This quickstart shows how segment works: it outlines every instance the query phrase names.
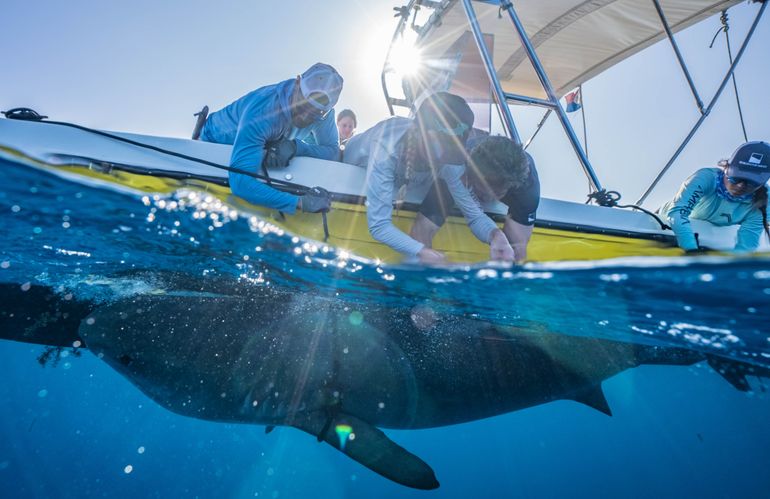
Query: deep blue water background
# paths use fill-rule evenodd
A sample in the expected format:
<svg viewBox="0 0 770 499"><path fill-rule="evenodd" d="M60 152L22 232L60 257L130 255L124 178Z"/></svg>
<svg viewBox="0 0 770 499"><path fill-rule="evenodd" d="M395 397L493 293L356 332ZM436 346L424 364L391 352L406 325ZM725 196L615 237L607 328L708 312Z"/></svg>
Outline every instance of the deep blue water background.
<svg viewBox="0 0 770 499"><path fill-rule="evenodd" d="M703 363L690 367L642 366L607 380L602 386L615 416L609 417L576 402L562 401L463 425L419 431L388 431L388 436L432 465L442 485L437 491L416 491L391 483L298 430L280 428L268 435L258 426L215 423L178 416L160 407L90 353L58 359L57 365L42 367L36 360L45 347L0 341L4 380L0 385L0 495L7 497L577 497L770 497L770 400L763 383L752 379L753 392L740 393ZM304 291L337 291L341 300L427 306L444 312L477 316L504 324L535 325L567 333L692 348L765 366L769 366L770 261L762 259L638 259L605 263L533 265L522 268L459 267L438 269L381 266L288 236L257 220L232 213L228 207L194 194L144 198L81 185L17 164L0 162L3 180L0 195L0 282L43 284L101 301L146 290L148 279L117 278L129 271L183 271L202 279L237 275L244 286L282 286Z"/></svg>

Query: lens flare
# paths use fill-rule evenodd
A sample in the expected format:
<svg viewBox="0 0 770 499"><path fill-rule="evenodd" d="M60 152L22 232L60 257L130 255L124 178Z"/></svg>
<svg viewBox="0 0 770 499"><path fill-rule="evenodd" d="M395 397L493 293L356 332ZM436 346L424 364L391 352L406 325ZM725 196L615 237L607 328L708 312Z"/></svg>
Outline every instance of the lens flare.
<svg viewBox="0 0 770 499"><path fill-rule="evenodd" d="M346 424L339 424L335 426L335 431L339 439L340 443L340 449L343 451L348 440L354 440L354 435L352 427Z"/></svg>
<svg viewBox="0 0 770 499"><path fill-rule="evenodd" d="M394 70L401 76L409 76L415 74L421 66L422 60L420 50L414 44L402 39L394 43L390 51L389 63Z"/></svg>

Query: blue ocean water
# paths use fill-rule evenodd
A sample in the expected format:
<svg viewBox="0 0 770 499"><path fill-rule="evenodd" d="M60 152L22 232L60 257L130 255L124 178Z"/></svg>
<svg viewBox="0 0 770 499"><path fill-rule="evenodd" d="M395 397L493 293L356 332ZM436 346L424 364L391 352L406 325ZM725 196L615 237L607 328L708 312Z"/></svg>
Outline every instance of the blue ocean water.
<svg viewBox="0 0 770 499"><path fill-rule="evenodd" d="M61 350L45 367L37 361L46 347L0 340L5 379L0 385L0 494L9 497L568 497L770 497L767 381L751 378L752 391L739 392L704 362L691 366L643 366L626 371L602 383L613 417L571 401L558 401L472 423L424 430L387 430L388 436L433 466L442 487L432 492L417 491L392 483L300 431L282 427L265 436L263 427L210 422L176 415L161 407L88 351ZM237 278L241 286L273 286L301 292L331 294L354 305L371 302L394 307L413 307L478 318L499 324L592 337L690 349L761 367L770 366L770 261L763 259L633 259L621 261L530 265L523 267L458 266L441 270L379 265L282 232L267 222L243 215L199 192L183 191L170 196L137 196L74 183L20 164L0 162L4 180L0 195L0 283L44 286L99 302L155 291L152 275L181 271L197 279Z"/></svg>

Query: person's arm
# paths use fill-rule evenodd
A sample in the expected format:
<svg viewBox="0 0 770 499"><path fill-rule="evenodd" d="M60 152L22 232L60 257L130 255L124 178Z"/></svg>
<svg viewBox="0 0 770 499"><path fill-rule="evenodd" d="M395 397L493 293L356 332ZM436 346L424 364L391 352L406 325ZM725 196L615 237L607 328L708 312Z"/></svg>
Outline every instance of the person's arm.
<svg viewBox="0 0 770 499"><path fill-rule="evenodd" d="M461 165L446 165L441 168L439 175L446 183L451 196L457 207L462 213L472 233L481 241L485 243L489 243L495 230L499 230L497 226L491 218L485 214L479 202L472 194L462 181L462 176L465 168Z"/></svg>
<svg viewBox="0 0 770 499"><path fill-rule="evenodd" d="M691 212L704 196L714 191L714 174L707 169L701 169L696 172L685 181L663 214L671 226L676 236L679 247L687 251L698 249L698 244L689 219Z"/></svg>
<svg viewBox="0 0 770 499"><path fill-rule="evenodd" d="M737 235L736 244L734 250L738 252L748 252L755 251L759 245L760 238L764 230L762 215L759 209L754 208L751 212L741 223Z"/></svg>
<svg viewBox="0 0 770 499"><path fill-rule="evenodd" d="M245 112L235 138L230 162L230 166L259 175L267 141L277 139L279 134L268 120L247 111ZM233 194L251 203L276 209L291 214L295 213L298 203L298 196L276 190L256 178L242 174L230 172L229 177L230 187Z"/></svg>
<svg viewBox="0 0 770 499"><path fill-rule="evenodd" d="M409 256L416 256L423 249L424 245L396 228L392 221L393 204L393 195L395 188L395 158L390 155L388 151L379 145L375 145L370 157L368 168L367 191L367 220L370 233L374 239L389 246L399 252Z"/></svg>
<svg viewBox="0 0 770 499"><path fill-rule="evenodd" d="M328 160L337 160L339 157L339 138L338 131L335 120L335 114L333 110L321 120L311 125L312 129L311 132L315 139L315 144L310 144L301 140L296 140L297 147L296 156L305 156Z"/></svg>
<svg viewBox="0 0 770 499"><path fill-rule="evenodd" d="M521 262L527 259L527 247L533 231L534 225L525 225L517 222L509 216L506 216L504 224L503 230L514 251L516 262Z"/></svg>
<svg viewBox="0 0 770 499"><path fill-rule="evenodd" d="M460 165L444 165L439 174L446 183L451 196L462 213L472 233L480 240L490 245L490 260L510 261L514 260L514 252L504 234L491 219L484 212L479 202L461 180L464 173L464 167Z"/></svg>

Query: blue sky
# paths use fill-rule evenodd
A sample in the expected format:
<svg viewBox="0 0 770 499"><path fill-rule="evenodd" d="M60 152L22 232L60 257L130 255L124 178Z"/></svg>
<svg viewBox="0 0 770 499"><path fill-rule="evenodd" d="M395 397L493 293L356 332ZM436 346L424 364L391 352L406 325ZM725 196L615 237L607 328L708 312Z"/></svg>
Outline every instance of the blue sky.
<svg viewBox="0 0 770 499"><path fill-rule="evenodd" d="M276 0L170 1L165 2L72 0L68 2L4 0L0 45L4 67L0 85L0 109L26 105L52 117L99 128L183 137L190 134L194 113L205 103L215 110L254 88L292 77L319 60L336 66L346 80L339 107L350 107L358 113L360 130L388 116L379 81L383 59L396 22L391 14L396 2L375 0L280 1ZM668 43L661 43L605 72L584 86L590 157L605 187L620 190L628 202L636 200L699 116ZM648 203L652 207L672 195L679 183L696 168L712 165L742 142L731 86L704 126ZM770 14L763 19L737 73L750 139L770 140L766 87L770 71L770 61L763 52L770 44ZM555 119L551 121L531 147L541 173L544 195L583 201L587 185ZM711 51L707 47L720 24L717 16L678 34L681 47L705 102L716 88L727 65L723 37ZM731 9L731 36L735 52L759 6L743 3ZM528 136L539 117L525 112L520 125L522 136ZM579 113L570 115L582 138Z"/></svg>

